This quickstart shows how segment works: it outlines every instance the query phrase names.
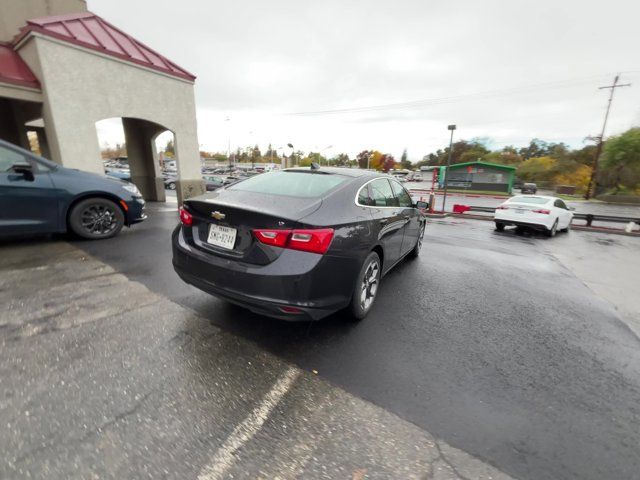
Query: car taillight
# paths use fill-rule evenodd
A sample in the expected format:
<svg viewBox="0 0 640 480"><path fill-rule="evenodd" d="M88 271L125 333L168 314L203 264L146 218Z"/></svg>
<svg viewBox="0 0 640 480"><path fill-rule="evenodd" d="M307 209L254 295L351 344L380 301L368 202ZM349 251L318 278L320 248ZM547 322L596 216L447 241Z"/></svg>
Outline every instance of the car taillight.
<svg viewBox="0 0 640 480"><path fill-rule="evenodd" d="M536 210L533 210L533 213L545 214L547 215L551 213L551 211L546 209L540 209Z"/></svg>
<svg viewBox="0 0 640 480"><path fill-rule="evenodd" d="M291 234L291 230L253 230L254 235L260 242L265 244L270 245L281 247L285 247L290 234Z"/></svg>
<svg viewBox="0 0 640 480"><path fill-rule="evenodd" d="M499 205L501 206L496 207L496 209L503 210L509 209L509 207L504 205Z"/></svg>
<svg viewBox="0 0 640 480"><path fill-rule="evenodd" d="M266 229L256 229L252 231L257 240L264 244L285 248L321 254L323 254L328 250L334 234L334 229L302 229L288 230Z"/></svg>
<svg viewBox="0 0 640 480"><path fill-rule="evenodd" d="M179 214L181 223L186 226L191 226L193 223L193 216L186 210L182 207L179 210Z"/></svg>

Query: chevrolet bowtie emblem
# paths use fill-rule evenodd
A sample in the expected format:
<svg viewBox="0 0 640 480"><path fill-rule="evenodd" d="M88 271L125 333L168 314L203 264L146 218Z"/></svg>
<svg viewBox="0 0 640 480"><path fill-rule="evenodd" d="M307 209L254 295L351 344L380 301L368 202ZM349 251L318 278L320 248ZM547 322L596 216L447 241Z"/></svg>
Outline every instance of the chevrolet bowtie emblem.
<svg viewBox="0 0 640 480"><path fill-rule="evenodd" d="M211 215L212 217L217 220L221 220L225 218L226 216L226 215L218 211L215 211L211 213Z"/></svg>

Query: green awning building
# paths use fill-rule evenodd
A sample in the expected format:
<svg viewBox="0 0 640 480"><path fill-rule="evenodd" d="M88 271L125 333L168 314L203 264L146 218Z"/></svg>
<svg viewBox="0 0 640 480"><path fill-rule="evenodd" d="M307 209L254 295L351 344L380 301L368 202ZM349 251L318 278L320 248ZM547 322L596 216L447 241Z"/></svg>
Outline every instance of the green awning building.
<svg viewBox="0 0 640 480"><path fill-rule="evenodd" d="M446 175L446 181L449 189L459 189L511 193L515 177L516 167L477 161L451 165Z"/></svg>

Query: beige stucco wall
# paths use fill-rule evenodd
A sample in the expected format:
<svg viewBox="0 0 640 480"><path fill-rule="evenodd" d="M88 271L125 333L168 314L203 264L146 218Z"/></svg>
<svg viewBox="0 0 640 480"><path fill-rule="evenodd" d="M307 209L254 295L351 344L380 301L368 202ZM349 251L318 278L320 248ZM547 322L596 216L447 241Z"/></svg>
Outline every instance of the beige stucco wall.
<svg viewBox="0 0 640 480"><path fill-rule="evenodd" d="M194 92L192 83L149 70L42 36L34 36L18 49L20 55L39 78L42 84L44 97L43 116L49 137L52 159L66 166L99 173L103 172L95 123L100 120L117 117L139 118L160 124L174 133L179 174L182 180L201 179Z"/></svg>
<svg viewBox="0 0 640 480"><path fill-rule="evenodd" d="M27 19L32 19L41 17L87 11L86 0L0 0L0 41L9 41L18 33L20 28L25 25Z"/></svg>

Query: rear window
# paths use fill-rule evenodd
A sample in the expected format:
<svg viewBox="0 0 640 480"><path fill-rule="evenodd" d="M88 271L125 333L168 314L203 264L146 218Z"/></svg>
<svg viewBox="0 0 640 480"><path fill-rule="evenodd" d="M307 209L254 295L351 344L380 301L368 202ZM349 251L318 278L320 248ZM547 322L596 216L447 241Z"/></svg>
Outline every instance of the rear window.
<svg viewBox="0 0 640 480"><path fill-rule="evenodd" d="M514 203L533 204L537 204L541 205L549 202L549 199L540 197L526 196L518 196L510 198L509 202Z"/></svg>
<svg viewBox="0 0 640 480"><path fill-rule="evenodd" d="M335 187L346 181L345 177L338 175L287 171L260 174L249 178L230 187L228 189L284 196L306 197L308 198L319 197Z"/></svg>

